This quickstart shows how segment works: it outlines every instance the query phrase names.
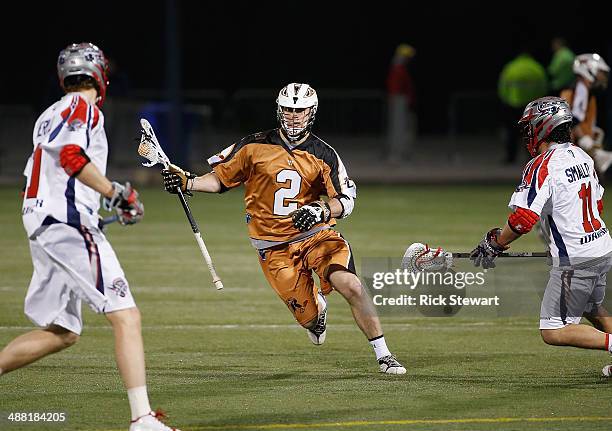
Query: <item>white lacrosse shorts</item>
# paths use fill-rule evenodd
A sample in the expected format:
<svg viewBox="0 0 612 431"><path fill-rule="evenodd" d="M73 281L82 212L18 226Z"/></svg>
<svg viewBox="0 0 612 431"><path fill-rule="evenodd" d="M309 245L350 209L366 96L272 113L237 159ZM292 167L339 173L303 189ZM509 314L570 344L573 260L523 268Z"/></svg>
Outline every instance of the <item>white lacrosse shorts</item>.
<svg viewBox="0 0 612 431"><path fill-rule="evenodd" d="M36 325L43 328L53 324L63 327L76 334L80 334L82 330L81 300L84 300L96 313L106 313L135 307L135 303L123 271L113 250L103 233L96 228L81 227L77 228L58 222L41 228L30 241L30 247L34 270L25 301L24 311L28 318Z"/></svg>
<svg viewBox="0 0 612 431"><path fill-rule="evenodd" d="M570 324L579 324L585 312L594 312L604 301L607 282L607 274L611 268L611 263L609 258L599 263L584 268L571 270L563 270L554 266L550 272L550 277L542 299L540 315L540 329L560 329Z"/></svg>

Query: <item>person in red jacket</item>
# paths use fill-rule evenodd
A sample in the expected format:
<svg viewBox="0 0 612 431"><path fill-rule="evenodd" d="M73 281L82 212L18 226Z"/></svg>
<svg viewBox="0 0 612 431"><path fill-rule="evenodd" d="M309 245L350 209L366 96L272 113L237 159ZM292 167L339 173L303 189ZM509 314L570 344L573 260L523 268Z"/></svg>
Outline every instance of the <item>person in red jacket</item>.
<svg viewBox="0 0 612 431"><path fill-rule="evenodd" d="M413 79L409 70L409 66L417 51L409 44L400 44L395 51L387 77L388 109L388 126L387 141L388 151L387 156L389 161L397 163L403 159L409 157L414 143L416 130L416 116L415 112L416 96Z"/></svg>

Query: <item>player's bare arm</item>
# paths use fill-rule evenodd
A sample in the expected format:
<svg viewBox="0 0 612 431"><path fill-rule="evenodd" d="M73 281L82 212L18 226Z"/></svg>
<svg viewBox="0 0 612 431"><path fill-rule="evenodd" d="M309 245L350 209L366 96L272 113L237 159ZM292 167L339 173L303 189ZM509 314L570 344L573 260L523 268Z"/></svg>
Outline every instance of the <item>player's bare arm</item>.
<svg viewBox="0 0 612 431"><path fill-rule="evenodd" d="M330 206L331 217L336 218L336 217L340 217L344 212L344 208L342 204L338 198L333 198L328 201L329 208Z"/></svg>
<svg viewBox="0 0 612 431"><path fill-rule="evenodd" d="M111 181L103 175L100 172L96 166L91 163L87 163L76 177L81 182L99 193L105 197L109 198L113 196L113 185Z"/></svg>
<svg viewBox="0 0 612 431"><path fill-rule="evenodd" d="M62 151L60 162L67 172L73 172L73 175L81 182L101 194L104 198L103 205L108 211L115 210L119 218L120 224L125 225L135 224L144 218L144 207L140 201L136 190L131 187L130 183L122 184L116 182L112 182L99 171L95 164L91 163L87 155L81 148L77 146L66 145ZM78 147L80 150L71 149L71 147Z"/></svg>

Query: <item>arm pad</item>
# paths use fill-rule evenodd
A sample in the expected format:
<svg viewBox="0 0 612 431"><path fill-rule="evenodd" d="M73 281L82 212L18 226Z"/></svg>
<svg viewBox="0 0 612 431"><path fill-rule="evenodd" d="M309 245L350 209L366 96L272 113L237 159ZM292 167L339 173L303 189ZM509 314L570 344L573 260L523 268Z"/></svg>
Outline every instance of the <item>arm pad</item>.
<svg viewBox="0 0 612 431"><path fill-rule="evenodd" d="M516 233L522 235L528 233L539 220L539 215L532 211L521 207L519 207L508 217L508 224L511 229Z"/></svg>
<svg viewBox="0 0 612 431"><path fill-rule="evenodd" d="M68 175L72 177L77 176L90 161L90 159L85 152L83 148L75 144L68 144L63 147L60 152L60 164Z"/></svg>
<svg viewBox="0 0 612 431"><path fill-rule="evenodd" d="M346 195L338 195L336 197L341 204L343 209L342 214L338 217L341 218L345 218L349 216L352 212L354 208L354 198Z"/></svg>

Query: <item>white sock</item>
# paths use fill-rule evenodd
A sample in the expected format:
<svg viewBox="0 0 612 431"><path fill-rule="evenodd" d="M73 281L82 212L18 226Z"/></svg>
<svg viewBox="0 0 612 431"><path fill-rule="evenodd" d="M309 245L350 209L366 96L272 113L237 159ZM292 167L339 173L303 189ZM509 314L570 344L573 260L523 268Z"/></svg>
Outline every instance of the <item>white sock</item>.
<svg viewBox="0 0 612 431"><path fill-rule="evenodd" d="M612 355L612 334L606 333L606 339L608 353L609 351Z"/></svg>
<svg viewBox="0 0 612 431"><path fill-rule="evenodd" d="M386 344L385 340L384 335L382 335L369 340L369 341L375 352L377 361L382 357L387 356L391 354Z"/></svg>
<svg viewBox="0 0 612 431"><path fill-rule="evenodd" d="M150 406L146 386L141 386L133 388L127 390L132 417L132 421L142 416L149 414L152 410Z"/></svg>

